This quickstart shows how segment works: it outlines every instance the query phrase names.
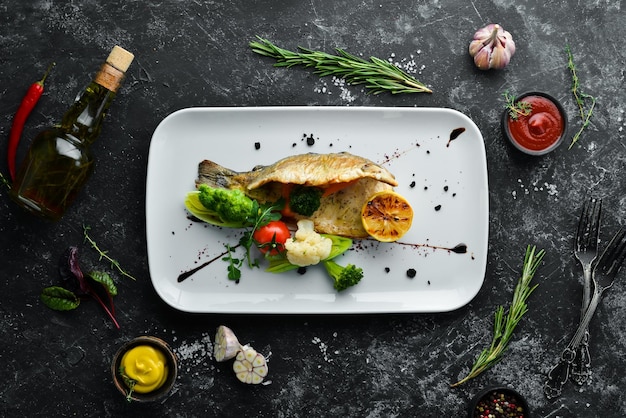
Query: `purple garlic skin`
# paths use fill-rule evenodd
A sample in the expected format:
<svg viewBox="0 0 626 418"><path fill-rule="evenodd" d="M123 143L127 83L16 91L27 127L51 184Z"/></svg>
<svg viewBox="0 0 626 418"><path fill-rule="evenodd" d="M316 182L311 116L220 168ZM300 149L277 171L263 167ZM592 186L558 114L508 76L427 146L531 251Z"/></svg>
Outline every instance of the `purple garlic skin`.
<svg viewBox="0 0 626 418"><path fill-rule="evenodd" d="M489 24L475 32L473 39L469 46L469 54L474 58L474 62L477 67L482 70L495 69L503 69L509 62L515 51L515 44L511 34L505 30L498 24Z"/></svg>

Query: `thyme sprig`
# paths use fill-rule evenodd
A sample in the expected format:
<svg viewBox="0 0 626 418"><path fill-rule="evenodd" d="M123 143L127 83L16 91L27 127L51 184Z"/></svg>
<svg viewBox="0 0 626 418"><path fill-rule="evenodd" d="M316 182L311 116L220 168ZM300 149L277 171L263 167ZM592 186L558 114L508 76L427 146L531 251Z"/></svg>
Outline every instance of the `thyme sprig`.
<svg viewBox="0 0 626 418"><path fill-rule="evenodd" d="M126 395L126 401L131 403L132 399L132 395L134 391L134 388L137 383L138 382L134 379L130 378L125 372L125 367L121 365L118 371L124 383L127 387L128 391Z"/></svg>
<svg viewBox="0 0 626 418"><path fill-rule="evenodd" d="M494 317L493 339L490 346L482 351L475 362L467 376L450 386L454 387L458 386L479 375L500 361L512 337L514 330L524 314L529 310L526 302L531 293L535 290L537 284L531 286L530 283L535 273L545 254L544 250L536 251L536 247L529 245L526 250L524 262L521 276L515 288L512 302L507 312L502 305L497 308Z"/></svg>
<svg viewBox="0 0 626 418"><path fill-rule="evenodd" d="M432 93L432 90L401 69L389 62L375 57L370 57L370 62L337 48L338 55L334 55L301 47L295 52L280 48L269 41L257 36L258 41L253 41L249 44L253 51L261 55L277 59L276 67L291 67L297 65L316 68L315 73L321 77L332 75L345 79L348 83L354 85L363 84L375 94L389 91L393 94L404 93Z"/></svg>
<svg viewBox="0 0 626 418"><path fill-rule="evenodd" d="M572 76L572 86L571 90L579 110L579 115L582 121L582 125L573 137L568 149L572 148L574 144L578 141L582 133L588 126L590 122L596 102L596 98L593 96L585 93L580 90L580 84L572 52L568 44L566 47L566 51L568 58L568 67Z"/></svg>
<svg viewBox="0 0 626 418"><path fill-rule="evenodd" d="M88 232L91 228L89 226L83 225L84 237L86 241L88 241L92 248L96 250L100 256L99 260L105 259L110 262L112 267L116 268L120 274L129 278L136 281L136 278L124 270L121 266L119 262L108 255L108 251L103 251L93 239L89 236Z"/></svg>
<svg viewBox="0 0 626 418"><path fill-rule="evenodd" d="M509 113L509 115L513 120L517 120L519 116L527 116L531 113L532 105L528 102L522 100L520 101L516 101L516 96L509 94L508 90L503 93L503 95L506 103L505 106Z"/></svg>

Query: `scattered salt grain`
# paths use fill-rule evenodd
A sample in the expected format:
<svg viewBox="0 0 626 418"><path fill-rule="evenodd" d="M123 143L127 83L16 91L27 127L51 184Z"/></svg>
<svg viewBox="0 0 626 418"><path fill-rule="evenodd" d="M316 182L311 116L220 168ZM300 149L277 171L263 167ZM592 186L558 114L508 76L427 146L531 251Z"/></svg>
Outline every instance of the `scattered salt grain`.
<svg viewBox="0 0 626 418"><path fill-rule="evenodd" d="M551 184L547 182L534 181L528 186L524 185L521 179L518 179L518 183L521 190L523 190L524 194L528 195L532 192L536 193L545 192L556 200L558 200L558 196L559 192L556 184ZM517 199L517 192L512 190L512 195L514 199Z"/></svg>
<svg viewBox="0 0 626 418"><path fill-rule="evenodd" d="M213 359L213 346L209 334L205 333L199 340L188 342L183 340L180 345L173 349L182 365L196 365L201 363L208 359Z"/></svg>
<svg viewBox="0 0 626 418"><path fill-rule="evenodd" d="M325 361L329 363L333 362L333 360L328 354L328 346L326 343L322 342L320 338L319 337L315 337L312 339L312 343L318 346L323 357Z"/></svg>

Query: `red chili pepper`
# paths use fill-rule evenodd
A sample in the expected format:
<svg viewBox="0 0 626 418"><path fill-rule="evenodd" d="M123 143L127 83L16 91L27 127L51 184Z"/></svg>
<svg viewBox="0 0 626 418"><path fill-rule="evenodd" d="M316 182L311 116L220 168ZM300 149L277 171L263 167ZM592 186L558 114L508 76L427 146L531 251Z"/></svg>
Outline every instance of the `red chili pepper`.
<svg viewBox="0 0 626 418"><path fill-rule="evenodd" d="M34 83L30 86L19 107L14 116L9 137L8 150L8 166L10 175L12 180L15 180L15 162L18 146L25 123L27 119L42 95L44 90L44 82L50 71L55 64L53 62L48 68L41 80Z"/></svg>

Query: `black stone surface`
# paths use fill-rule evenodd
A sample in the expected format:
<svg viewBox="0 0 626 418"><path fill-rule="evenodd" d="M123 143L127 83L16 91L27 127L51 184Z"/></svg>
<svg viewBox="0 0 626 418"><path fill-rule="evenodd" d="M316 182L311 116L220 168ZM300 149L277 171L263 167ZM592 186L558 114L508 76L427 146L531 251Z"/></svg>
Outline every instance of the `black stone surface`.
<svg viewBox="0 0 626 418"><path fill-rule="evenodd" d="M545 375L574 331L578 319L581 290L579 267L572 256L572 241L581 203L589 188L604 198L603 243L625 222L624 139L626 101L624 40L625 5L622 0L568 1L451 0L447 1L240 1L6 1L0 3L0 138L4 152L13 114L26 90L54 60L57 65L47 80L46 91L27 124L19 154L21 159L34 133L56 122L116 43L137 55L93 151L97 157L96 171L78 201L58 224L41 221L15 207L3 187L0 197L1 287L0 320L0 416L237 416L462 417L473 394L494 383L509 385L526 396L534 417L620 417L625 415L626 303L624 273L602 302L591 326L592 381L581 387L568 383L561 398L548 402L542 392ZM484 135L490 183L489 257L484 285L474 300L454 312L433 314L310 316L185 314L171 309L155 294L148 271L144 209L147 160L151 136L158 123L173 111L192 106L259 106L263 105L451 107L471 117ZM591 122L578 143L568 150L567 143L543 158L522 156L503 141L499 124L504 91L544 90L562 101L569 115L572 134L580 125L564 48L572 45L582 90L598 98ZM336 47L397 62L434 90L432 95L369 95L360 87L342 86L302 68L279 69L247 48L257 34L291 50L299 45L331 52ZM76 312L62 313L49 310L38 300L42 288L57 282L56 261L68 245L79 245L85 267L108 267L83 240L83 225L90 225L93 238L139 280L120 279L116 301L121 330L114 329L95 302L85 302ZM152 405L127 404L114 387L109 372L111 357L123 342L143 333L166 339L180 356L180 375L174 391L165 401ZM535 278L539 285L501 363L458 389L449 385L463 376L491 337L492 315L498 305L509 304L527 243L546 249L547 255ZM236 382L228 364L217 364L210 354L215 328L224 323L261 352L271 353L269 384L252 388ZM505 70L484 72L476 69L466 51L474 30L491 22L500 23L513 34L518 50ZM5 158L1 158L0 170L7 175Z"/></svg>

